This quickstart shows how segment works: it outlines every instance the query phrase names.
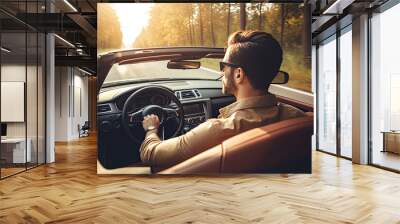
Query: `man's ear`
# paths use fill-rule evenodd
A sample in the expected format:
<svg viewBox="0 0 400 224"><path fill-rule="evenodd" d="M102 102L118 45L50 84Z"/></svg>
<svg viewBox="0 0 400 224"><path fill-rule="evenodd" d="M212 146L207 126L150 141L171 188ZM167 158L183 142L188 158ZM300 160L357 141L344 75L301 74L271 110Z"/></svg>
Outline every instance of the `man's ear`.
<svg viewBox="0 0 400 224"><path fill-rule="evenodd" d="M234 74L234 77L237 83L242 83L244 79L245 74L244 73L243 69L241 68L237 68Z"/></svg>

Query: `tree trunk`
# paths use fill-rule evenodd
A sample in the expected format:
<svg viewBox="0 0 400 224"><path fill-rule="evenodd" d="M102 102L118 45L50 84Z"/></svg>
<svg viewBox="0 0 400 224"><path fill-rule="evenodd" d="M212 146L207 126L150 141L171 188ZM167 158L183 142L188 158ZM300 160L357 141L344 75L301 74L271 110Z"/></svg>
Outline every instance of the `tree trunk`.
<svg viewBox="0 0 400 224"><path fill-rule="evenodd" d="M214 19L213 18L213 5L211 2L210 7L210 29L212 41L212 45L214 48L216 44L215 41L214 29L213 24Z"/></svg>
<svg viewBox="0 0 400 224"><path fill-rule="evenodd" d="M304 8L303 15L304 20L303 27L304 25L303 32L303 39L304 51L304 55L306 63L307 68L311 68L312 50L311 35L311 23L312 19L311 10L311 6L308 2L307 4L304 4Z"/></svg>
<svg viewBox="0 0 400 224"><path fill-rule="evenodd" d="M191 19L189 19L188 29L189 37L190 45L193 46L192 30L191 27Z"/></svg>
<svg viewBox="0 0 400 224"><path fill-rule="evenodd" d="M196 35L195 27L194 18L192 22L193 22L193 23L191 27L192 31L192 33L193 45L196 45L196 37L195 39Z"/></svg>
<svg viewBox="0 0 400 224"><path fill-rule="evenodd" d="M228 7L227 20L227 37L229 37L230 33L230 27L231 13L230 14L231 7L230 3L228 3Z"/></svg>
<svg viewBox="0 0 400 224"><path fill-rule="evenodd" d="M258 30L262 30L262 21L263 17L262 12L262 4L264 3L259 3L258 7L259 21L258 26Z"/></svg>
<svg viewBox="0 0 400 224"><path fill-rule="evenodd" d="M285 22L286 6L285 4L281 4L281 9L280 26L281 26L280 29L281 33L280 31L280 43L283 48L284 46L284 41L283 43L284 35Z"/></svg>
<svg viewBox="0 0 400 224"><path fill-rule="evenodd" d="M240 3L240 28L241 30L245 30L246 28L246 3Z"/></svg>
<svg viewBox="0 0 400 224"><path fill-rule="evenodd" d="M195 6L196 5L192 3L191 8L191 27L190 25L192 36L192 40L193 44L192 42L193 45L192 46L196 45L196 39L195 24L195 19L193 15L194 15Z"/></svg>
<svg viewBox="0 0 400 224"><path fill-rule="evenodd" d="M192 14L190 14L189 17L188 23L188 27L189 37L190 45L193 46L193 40L192 27L191 29L192 25Z"/></svg>
<svg viewBox="0 0 400 224"><path fill-rule="evenodd" d="M199 24L200 30L199 28L200 32L200 45L203 46L204 46L204 43L203 28L202 8L200 3L199 5Z"/></svg>

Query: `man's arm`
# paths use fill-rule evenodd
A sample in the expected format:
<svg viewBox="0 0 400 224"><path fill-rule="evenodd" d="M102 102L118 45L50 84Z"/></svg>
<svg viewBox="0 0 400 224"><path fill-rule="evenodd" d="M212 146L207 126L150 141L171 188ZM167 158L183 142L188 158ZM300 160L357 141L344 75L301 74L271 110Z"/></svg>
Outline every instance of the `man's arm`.
<svg viewBox="0 0 400 224"><path fill-rule="evenodd" d="M155 166L171 166L183 161L220 143L227 138L235 134L235 130L233 122L225 122L221 119L210 119L183 135L173 138L167 140L161 141L156 130L152 130L146 133L146 137L141 146L140 151L141 160L145 163Z"/></svg>
<svg viewBox="0 0 400 224"><path fill-rule="evenodd" d="M161 141L158 135L158 129L160 125L159 119L158 116L151 114L153 115L148 115L144 117L143 122L143 127L146 132L145 138L141 146L140 151L140 155L142 162L149 164L151 164L155 163L155 156L154 154L156 150L155 149L161 142ZM172 157L170 156L165 156L168 157ZM173 153L175 152L171 152L169 153Z"/></svg>
<svg viewBox="0 0 400 224"><path fill-rule="evenodd" d="M140 155L142 162L150 165L161 166L166 166L177 163L182 160L182 156L180 152L177 148L178 142L178 138L173 138L162 142L158 135L158 130L152 130L147 132L144 140L140 148Z"/></svg>

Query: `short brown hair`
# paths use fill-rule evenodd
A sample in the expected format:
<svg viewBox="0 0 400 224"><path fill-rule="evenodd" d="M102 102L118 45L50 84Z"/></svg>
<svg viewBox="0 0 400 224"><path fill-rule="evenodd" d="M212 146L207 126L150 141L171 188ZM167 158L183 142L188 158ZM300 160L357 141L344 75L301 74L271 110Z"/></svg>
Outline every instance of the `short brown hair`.
<svg viewBox="0 0 400 224"><path fill-rule="evenodd" d="M268 87L279 71L282 61L282 48L276 39L269 33L258 31L246 30L248 31L238 31L230 35L228 39L228 45L231 49L229 57L229 62L238 65L242 67L251 84L254 88L264 90Z"/></svg>

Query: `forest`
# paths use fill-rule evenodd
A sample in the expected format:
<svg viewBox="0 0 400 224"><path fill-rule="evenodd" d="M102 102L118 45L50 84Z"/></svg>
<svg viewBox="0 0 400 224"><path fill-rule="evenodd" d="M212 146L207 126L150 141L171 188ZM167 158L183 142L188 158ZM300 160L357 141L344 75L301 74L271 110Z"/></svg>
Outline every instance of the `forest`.
<svg viewBox="0 0 400 224"><path fill-rule="evenodd" d="M246 29L261 30L272 34L280 43L284 52L284 60L281 69L287 71L290 75L288 86L309 92L311 91L311 71L309 58L305 57L304 51L303 28L304 30L303 8L302 4L245 3L160 3L154 5L151 10L148 25L141 30L140 34L133 43L132 48L184 46L226 47L227 38L233 32ZM119 49L122 44L122 35L119 24L118 16L108 4L98 4L103 6L99 9L98 22L98 49Z"/></svg>

